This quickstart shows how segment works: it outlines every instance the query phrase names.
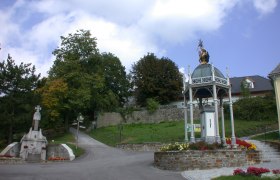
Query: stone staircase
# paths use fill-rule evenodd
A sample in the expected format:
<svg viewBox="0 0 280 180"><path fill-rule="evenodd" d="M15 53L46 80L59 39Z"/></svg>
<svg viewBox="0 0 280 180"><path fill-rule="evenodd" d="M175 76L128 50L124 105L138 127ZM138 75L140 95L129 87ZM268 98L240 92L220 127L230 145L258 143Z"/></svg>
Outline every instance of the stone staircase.
<svg viewBox="0 0 280 180"><path fill-rule="evenodd" d="M41 154L28 154L26 161L26 162L31 163L37 163L41 162Z"/></svg>
<svg viewBox="0 0 280 180"><path fill-rule="evenodd" d="M273 162L277 161L280 162L280 154L278 150L279 149L277 149L273 147L268 143L262 142L263 141L253 140L245 140L252 143L253 143L257 146L257 150L261 151L262 161L263 162Z"/></svg>

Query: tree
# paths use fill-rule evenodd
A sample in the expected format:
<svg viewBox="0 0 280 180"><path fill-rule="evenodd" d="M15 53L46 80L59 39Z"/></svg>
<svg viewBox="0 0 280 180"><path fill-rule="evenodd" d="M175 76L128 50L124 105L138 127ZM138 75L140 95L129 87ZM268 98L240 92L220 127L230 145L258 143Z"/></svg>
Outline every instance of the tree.
<svg viewBox="0 0 280 180"><path fill-rule="evenodd" d="M247 80L243 80L241 83L240 87L241 89L241 94L243 98L249 98L250 96L250 91L248 82L245 81Z"/></svg>
<svg viewBox="0 0 280 180"><path fill-rule="evenodd" d="M67 84L62 80L64 79L53 79L55 80L46 79L43 86L37 89L36 92L40 94L41 96L41 101L44 108L42 108L47 110L47 117L44 119L48 119L48 123L44 123L47 124L48 128L53 128L59 126L59 124L63 124L60 122L61 118L61 114L66 108L64 105L64 103L66 96L68 88Z"/></svg>
<svg viewBox="0 0 280 180"><path fill-rule="evenodd" d="M6 124L4 125L10 127L3 130L8 130L8 143L12 142L14 132L18 130L14 128L20 128L22 124L27 124L23 122L26 122L29 118L32 122L31 116L32 110L35 104L35 96L33 92L36 87L38 81L40 77L40 74L38 75L35 74L35 66L31 66L31 64L27 64L21 63L20 65L16 65L15 62L9 54L7 60L0 63L0 96L1 106L0 110L1 116L1 125Z"/></svg>
<svg viewBox="0 0 280 180"><path fill-rule="evenodd" d="M121 106L127 101L127 97L128 97L130 93L129 90L131 85L130 84L127 77L124 66L122 66L121 62L118 57L115 56L111 53L102 53L102 59L104 67L104 72L106 87L107 88L117 95L118 101L119 101Z"/></svg>
<svg viewBox="0 0 280 180"><path fill-rule="evenodd" d="M163 57L159 59L152 53L148 53L135 64L133 65L131 73L132 79L133 84L135 89L135 96L138 104L144 106L147 99L149 98L153 98L162 104L165 104L178 99L181 93L182 87L182 76L180 73L178 68L174 62L167 58Z"/></svg>
<svg viewBox="0 0 280 180"><path fill-rule="evenodd" d="M80 112L87 116L92 120L95 118L95 111L110 110L120 105L126 95L127 89L122 85L128 82L125 81L126 77L124 69L117 57L110 53L100 53L96 46L96 38L92 37L89 31L83 30L78 30L76 33L67 35L69 37L61 37L62 42L60 47L54 50L53 54L56 56L54 63L49 72L50 82L59 79L66 83L67 89L63 103L64 109L63 114L65 114L64 120L67 129L69 118L74 119Z"/></svg>

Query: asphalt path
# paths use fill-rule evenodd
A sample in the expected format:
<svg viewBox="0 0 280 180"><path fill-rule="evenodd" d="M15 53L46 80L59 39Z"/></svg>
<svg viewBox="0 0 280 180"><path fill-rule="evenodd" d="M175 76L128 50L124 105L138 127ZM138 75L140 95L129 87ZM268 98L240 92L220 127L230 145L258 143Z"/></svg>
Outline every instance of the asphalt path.
<svg viewBox="0 0 280 180"><path fill-rule="evenodd" d="M81 132L79 135L79 145L86 150L86 153L82 156L70 162L59 162L37 163L13 164L9 165L9 164L0 165L0 180L158 180L184 180L180 172L165 171L158 169L153 166L153 152L126 152L119 149L113 148L99 142L93 139L87 135Z"/></svg>

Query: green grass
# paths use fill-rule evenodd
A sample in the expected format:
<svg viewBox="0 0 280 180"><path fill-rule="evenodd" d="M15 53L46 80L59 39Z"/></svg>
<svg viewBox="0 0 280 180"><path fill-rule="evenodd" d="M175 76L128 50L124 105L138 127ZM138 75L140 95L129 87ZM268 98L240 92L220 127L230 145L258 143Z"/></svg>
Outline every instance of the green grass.
<svg viewBox="0 0 280 180"><path fill-rule="evenodd" d="M278 141L280 140L279 137L279 131L275 132L267 133L266 134L260 135L253 137L253 139L258 140L265 140L274 141Z"/></svg>
<svg viewBox="0 0 280 180"><path fill-rule="evenodd" d="M252 176L244 176L236 175L234 176L222 176L212 179L213 180L272 180L272 178L266 177L260 178L262 177ZM279 180L279 179L280 178L276 179Z"/></svg>
<svg viewBox="0 0 280 180"><path fill-rule="evenodd" d="M100 128L94 130L89 133L92 137L104 143L109 145L114 146L119 143L133 143L156 142L161 142L165 143L174 142L180 142L184 141L184 121L179 121L175 122L164 122L156 124L124 124L122 131L121 140L120 137L120 132L118 126L112 126ZM276 121L263 122L259 121L247 121L235 120L235 133L237 137L249 136L250 135L255 134L257 130L261 129L265 126L269 124L277 125ZM231 137L230 120L225 120L226 137ZM200 133L196 133L195 137L200 137ZM193 123L200 123L198 120ZM221 127L220 129L220 135L221 133Z"/></svg>
<svg viewBox="0 0 280 180"><path fill-rule="evenodd" d="M234 121L235 129L235 133L236 137L243 137L259 133L260 132L264 132L266 126L271 126L271 128L277 129L278 125L277 121L250 121L238 120L238 119ZM226 137L231 137L231 129L230 120L225 120L225 123ZM220 131L221 133L221 129L220 127ZM221 122L220 125L221 127Z"/></svg>
<svg viewBox="0 0 280 180"><path fill-rule="evenodd" d="M84 149L83 149L79 147L76 149L75 143L75 139L74 135L68 132L61 136L55 138L51 140L49 140L49 143L52 144L66 144L72 149L75 156L78 157L82 155L83 153L84 155ZM53 142L51 141L54 140Z"/></svg>
<svg viewBox="0 0 280 180"><path fill-rule="evenodd" d="M165 142L184 141L184 124L183 120L178 122L167 122L156 124L130 124L124 125L121 134L121 143L132 143L155 142ZM120 132L117 125L108 127L101 128L91 131L90 135L96 139L109 145L113 146L118 143L120 143Z"/></svg>

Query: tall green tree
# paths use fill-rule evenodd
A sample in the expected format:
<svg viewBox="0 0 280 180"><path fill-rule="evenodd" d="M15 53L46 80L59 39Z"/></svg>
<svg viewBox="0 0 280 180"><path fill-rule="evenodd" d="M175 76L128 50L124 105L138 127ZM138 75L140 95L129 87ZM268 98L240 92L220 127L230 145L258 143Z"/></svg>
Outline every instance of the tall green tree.
<svg viewBox="0 0 280 180"><path fill-rule="evenodd" d="M117 57L111 53L102 53L102 59L104 67L103 66L105 79L106 87L109 91L110 90L117 96L119 103L120 107L121 105L122 107L127 100L127 98L130 94L131 85L128 80L128 78L126 74L125 68L121 63L121 62L118 57Z"/></svg>
<svg viewBox="0 0 280 180"><path fill-rule="evenodd" d="M96 111L111 110L120 105L125 95L125 91L121 85L126 82L126 75L123 67L117 57L110 53L105 53L101 54L97 48L96 38L92 37L89 31L85 30L78 30L75 34L70 34L66 37L61 36L61 46L53 51L53 53L56 57L54 63L49 72L50 82L56 79L60 79L66 83L68 88L64 100L64 112L63 112L66 128L69 120L76 118L77 114L80 112L87 116L92 120L95 118Z"/></svg>
<svg viewBox="0 0 280 180"><path fill-rule="evenodd" d="M8 135L8 143L12 142L13 138L13 134L21 130L22 127L25 127L26 123L29 128L31 124L25 122L29 121L32 122L32 114L36 99L34 94L34 90L40 77L40 74L38 75L35 74L35 66L31 66L31 64L27 64L21 63L18 66L9 54L7 60L0 62L0 107L0 111L1 125L8 127L3 129Z"/></svg>
<svg viewBox="0 0 280 180"><path fill-rule="evenodd" d="M178 68L174 62L168 58L164 57L158 59L153 53L149 53L133 65L131 73L132 79L133 84L135 89L134 89L136 100L139 105L144 106L147 99L152 98L161 103L161 104L165 104L178 99L181 93L182 89L182 76L180 73Z"/></svg>

